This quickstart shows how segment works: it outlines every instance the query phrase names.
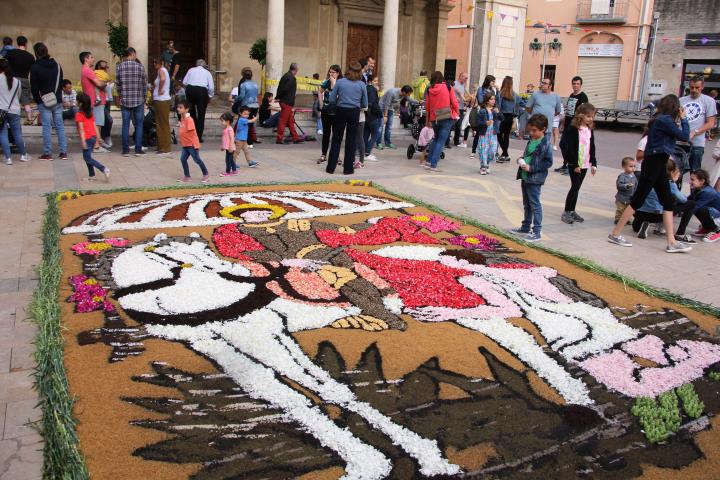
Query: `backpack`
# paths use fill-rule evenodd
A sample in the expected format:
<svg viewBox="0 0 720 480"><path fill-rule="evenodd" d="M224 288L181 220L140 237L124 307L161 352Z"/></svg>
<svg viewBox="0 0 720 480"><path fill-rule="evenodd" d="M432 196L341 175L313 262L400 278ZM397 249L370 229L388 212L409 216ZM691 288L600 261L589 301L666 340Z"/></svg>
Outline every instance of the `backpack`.
<svg viewBox="0 0 720 480"><path fill-rule="evenodd" d="M469 119L469 124L471 128L476 129L478 125L478 108L479 107L475 106L471 108Z"/></svg>

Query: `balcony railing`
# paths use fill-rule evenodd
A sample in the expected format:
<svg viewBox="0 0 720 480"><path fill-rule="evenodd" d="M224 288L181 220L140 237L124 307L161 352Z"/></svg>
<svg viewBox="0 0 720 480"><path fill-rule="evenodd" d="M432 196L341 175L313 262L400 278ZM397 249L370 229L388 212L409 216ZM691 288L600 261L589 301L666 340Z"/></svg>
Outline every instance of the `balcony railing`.
<svg viewBox="0 0 720 480"><path fill-rule="evenodd" d="M622 24L627 22L627 13L629 0L578 0L577 9L576 22L582 24Z"/></svg>

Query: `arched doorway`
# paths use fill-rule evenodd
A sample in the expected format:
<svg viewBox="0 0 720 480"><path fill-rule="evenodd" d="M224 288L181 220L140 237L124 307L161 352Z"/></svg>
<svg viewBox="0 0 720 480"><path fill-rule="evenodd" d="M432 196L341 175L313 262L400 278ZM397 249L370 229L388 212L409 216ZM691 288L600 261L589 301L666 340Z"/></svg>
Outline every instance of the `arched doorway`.
<svg viewBox="0 0 720 480"><path fill-rule="evenodd" d="M578 75L583 78L583 90L588 96L590 103L599 108L615 108L618 94L618 88L624 43L618 36L605 33L601 34L591 34L582 39L578 49Z"/></svg>

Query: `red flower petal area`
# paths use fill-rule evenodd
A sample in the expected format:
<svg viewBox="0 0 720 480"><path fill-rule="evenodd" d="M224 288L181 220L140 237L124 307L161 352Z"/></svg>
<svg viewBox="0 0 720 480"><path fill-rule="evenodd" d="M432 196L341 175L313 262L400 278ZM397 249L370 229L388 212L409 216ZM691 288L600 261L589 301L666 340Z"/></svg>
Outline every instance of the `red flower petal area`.
<svg viewBox="0 0 720 480"><path fill-rule="evenodd" d="M388 282L398 293L407 307L433 306L459 308L469 308L485 304L484 299L458 282L456 278L470 275L468 271L445 266L435 261L421 260L412 260L388 258L348 248L346 252L355 260L375 270L379 276Z"/></svg>
<svg viewBox="0 0 720 480"><path fill-rule="evenodd" d="M214 242L220 254L224 256L241 260L251 260L253 259L242 252L251 251L261 251L266 250L264 246L251 237L240 232L235 224L228 224L215 229L212 236Z"/></svg>
<svg viewBox="0 0 720 480"><path fill-rule="evenodd" d="M419 232L420 228L408 220L409 216L402 218L384 218L368 229L355 233L343 233L332 230L321 230L316 233L317 237L324 243L329 246L334 248L339 246L362 245L381 245L399 241L403 242L421 244L436 244L440 243L438 240L423 233Z"/></svg>

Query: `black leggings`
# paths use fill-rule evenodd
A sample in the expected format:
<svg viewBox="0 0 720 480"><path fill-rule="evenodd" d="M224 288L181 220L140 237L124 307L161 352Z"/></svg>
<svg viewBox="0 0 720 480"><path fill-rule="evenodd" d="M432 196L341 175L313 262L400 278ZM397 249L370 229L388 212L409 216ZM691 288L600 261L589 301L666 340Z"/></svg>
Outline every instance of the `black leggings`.
<svg viewBox="0 0 720 480"><path fill-rule="evenodd" d="M464 108L459 111L459 117L455 124L453 129L454 131L454 140L453 142L455 146L460 145L460 138L462 131L462 123L464 116L465 112Z"/></svg>
<svg viewBox="0 0 720 480"><path fill-rule="evenodd" d="M677 229L676 234L679 235L684 235L687 227L694 213L695 207L695 200L688 200L687 202L678 206L678 210L682 213L681 220Z"/></svg>
<svg viewBox="0 0 720 480"><path fill-rule="evenodd" d="M321 114L321 119L323 131L321 149L322 147L322 155L327 155L328 150L332 136L332 132L334 117L334 115L329 115L323 111Z"/></svg>
<svg viewBox="0 0 720 480"><path fill-rule="evenodd" d="M695 212L695 215L701 223L702 227L706 230L711 232L715 232L720 230L713 219L713 218L708 207L703 207Z"/></svg>
<svg viewBox="0 0 720 480"><path fill-rule="evenodd" d="M515 116L511 114L505 114L499 128L498 134L497 136L499 145L501 149L501 156L509 156L508 153L510 134Z"/></svg>
<svg viewBox="0 0 720 480"><path fill-rule="evenodd" d="M651 190L654 188L660 203L665 211L673 211L674 201L671 192L666 167L669 156L666 152L645 157L642 163L640 179L636 190L631 199L630 205L636 211L642 206Z"/></svg>
<svg viewBox="0 0 720 480"><path fill-rule="evenodd" d="M663 221L662 214L657 213L653 213L641 211L636 211L634 214L634 218L632 224L632 228L634 232L638 233L643 222L655 223L659 223Z"/></svg>
<svg viewBox="0 0 720 480"><path fill-rule="evenodd" d="M571 212L575 211L576 206L580 189L586 175L588 169L581 169L580 173L576 173L574 168L569 170L569 174L571 182L571 187L566 197L565 208L565 212Z"/></svg>

